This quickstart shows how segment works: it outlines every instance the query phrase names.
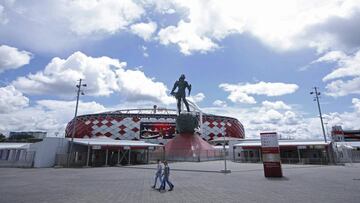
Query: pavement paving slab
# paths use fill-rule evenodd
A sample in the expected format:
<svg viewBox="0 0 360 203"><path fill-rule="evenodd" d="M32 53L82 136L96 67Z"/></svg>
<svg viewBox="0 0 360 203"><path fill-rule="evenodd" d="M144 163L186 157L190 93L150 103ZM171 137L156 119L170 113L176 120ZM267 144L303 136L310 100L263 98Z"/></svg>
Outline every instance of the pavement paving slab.
<svg viewBox="0 0 360 203"><path fill-rule="evenodd" d="M211 161L209 162L182 162L170 163L171 171L170 180L174 183L175 187L173 191L159 192L151 188L154 180L155 164L120 167L86 168L62 168L58 169L52 168L27 169L17 168L0 168L0 203L35 202L103 202L198 202L328 202L360 202L360 164L354 164L342 166L296 165L283 164L283 178L264 178L262 164L242 163L236 163L228 161L227 166L232 172L228 174L219 173L224 167L224 161Z"/></svg>

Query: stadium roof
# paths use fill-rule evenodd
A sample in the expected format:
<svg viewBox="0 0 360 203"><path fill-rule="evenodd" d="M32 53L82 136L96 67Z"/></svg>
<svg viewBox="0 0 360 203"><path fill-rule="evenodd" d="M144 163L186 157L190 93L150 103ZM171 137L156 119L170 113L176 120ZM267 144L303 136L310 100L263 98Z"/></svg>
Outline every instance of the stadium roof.
<svg viewBox="0 0 360 203"><path fill-rule="evenodd" d="M12 143L2 142L4 143L0 143L0 149L25 149L29 148L30 144L31 143Z"/></svg>
<svg viewBox="0 0 360 203"><path fill-rule="evenodd" d="M177 116L177 110L173 109L161 108L155 108L157 109L151 108L141 108L137 109L125 109L117 110L113 111L101 112L90 114L78 115L77 117L104 115L162 115L173 116ZM225 116L221 116L207 113L203 113L203 116L213 116L225 118L233 118L231 117ZM199 112L195 111L191 111L192 113L199 114Z"/></svg>
<svg viewBox="0 0 360 203"><path fill-rule="evenodd" d="M178 112L174 109L160 108L153 109L155 108L140 108L138 109L125 109L113 111L103 112L103 114L175 114Z"/></svg>
<svg viewBox="0 0 360 203"><path fill-rule="evenodd" d="M279 146L301 146L320 145L328 145L331 143L329 142L325 143L323 140L279 140ZM233 145L239 147L257 146L261 147L261 142L258 138L257 140L244 140L240 141L241 142Z"/></svg>
<svg viewBox="0 0 360 203"><path fill-rule="evenodd" d="M163 146L158 144L147 143L143 141L127 140L115 140L110 138L104 137L97 138L74 138L74 143L82 145L91 146L119 146L123 147L127 146L132 147L158 147ZM69 140L71 140L70 137Z"/></svg>
<svg viewBox="0 0 360 203"><path fill-rule="evenodd" d="M360 142L356 141L352 141L348 142L338 142L335 144L339 147L346 147L350 148L355 147L360 147Z"/></svg>

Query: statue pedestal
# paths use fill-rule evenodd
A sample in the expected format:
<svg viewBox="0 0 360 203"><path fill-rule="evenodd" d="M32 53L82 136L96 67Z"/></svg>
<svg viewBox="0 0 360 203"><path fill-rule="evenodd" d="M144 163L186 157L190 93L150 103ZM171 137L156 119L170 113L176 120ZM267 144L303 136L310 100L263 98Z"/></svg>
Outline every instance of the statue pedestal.
<svg viewBox="0 0 360 203"><path fill-rule="evenodd" d="M194 133L181 133L177 135L165 145L165 154L167 160L178 161L204 161L213 160L217 157L221 156L221 153L218 151L211 145L202 139L198 134Z"/></svg>

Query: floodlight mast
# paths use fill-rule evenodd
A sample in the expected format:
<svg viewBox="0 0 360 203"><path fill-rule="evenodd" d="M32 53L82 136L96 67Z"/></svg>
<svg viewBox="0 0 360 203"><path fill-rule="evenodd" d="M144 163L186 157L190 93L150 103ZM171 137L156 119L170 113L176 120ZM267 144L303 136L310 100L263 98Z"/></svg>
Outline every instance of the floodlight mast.
<svg viewBox="0 0 360 203"><path fill-rule="evenodd" d="M73 126L71 138L70 146L67 158L67 167L70 167L70 163L71 155L73 150L73 146L74 138L76 130L76 124L77 118L78 106L80 94L83 95L84 95L84 93L81 89L81 87L87 87L87 85L86 84L82 84L82 79L80 79L78 85L76 85L77 89L77 97L76 102L75 113L73 121Z"/></svg>
<svg viewBox="0 0 360 203"><path fill-rule="evenodd" d="M314 102L315 101L317 101L317 104L320 117L321 124L324 138L325 143L327 143L327 140L325 132L323 120L322 116L321 109L319 101L319 95L322 93L318 92L318 88L316 87L312 88L315 90L309 93L311 94L315 94Z"/></svg>

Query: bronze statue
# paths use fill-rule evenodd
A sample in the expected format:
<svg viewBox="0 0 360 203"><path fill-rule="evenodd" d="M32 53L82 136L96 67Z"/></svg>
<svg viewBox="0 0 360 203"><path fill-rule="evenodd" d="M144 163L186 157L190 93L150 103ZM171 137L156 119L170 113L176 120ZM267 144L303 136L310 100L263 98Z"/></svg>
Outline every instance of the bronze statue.
<svg viewBox="0 0 360 203"><path fill-rule="evenodd" d="M190 95L191 89L191 85L186 81L185 80L185 76L186 75L182 74L179 79L180 80L176 81L170 94L174 96L177 100L177 107L179 115L180 115L181 111L181 100L183 101L185 105L188 112L190 112L189 105L186 99L186 96L185 89L188 88L188 96ZM174 92L177 87L179 91L175 92Z"/></svg>

